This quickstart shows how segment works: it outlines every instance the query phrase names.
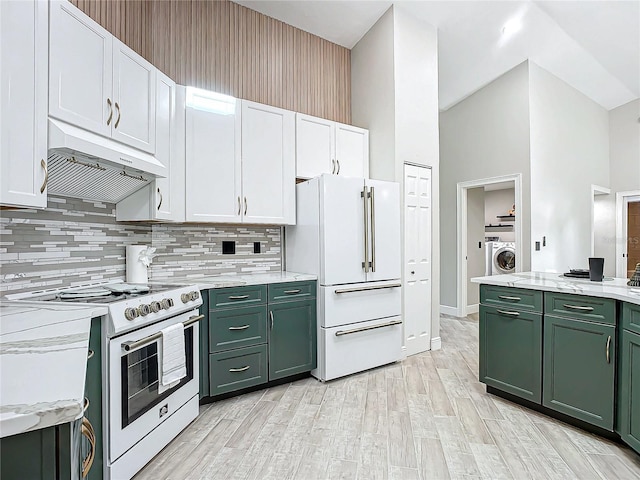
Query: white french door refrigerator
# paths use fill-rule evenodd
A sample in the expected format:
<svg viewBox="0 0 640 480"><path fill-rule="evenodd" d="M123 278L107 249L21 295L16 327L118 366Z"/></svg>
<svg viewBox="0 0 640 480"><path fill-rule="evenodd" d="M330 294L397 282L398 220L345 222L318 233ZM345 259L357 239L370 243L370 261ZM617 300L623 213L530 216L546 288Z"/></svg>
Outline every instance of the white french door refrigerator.
<svg viewBox="0 0 640 480"><path fill-rule="evenodd" d="M311 372L316 378L325 381L397 361L401 358L402 333L401 306L401 269L400 202L399 183L324 174L296 186L297 218L296 226L286 227L286 267L288 271L314 274L318 276L318 354L317 369Z"/></svg>

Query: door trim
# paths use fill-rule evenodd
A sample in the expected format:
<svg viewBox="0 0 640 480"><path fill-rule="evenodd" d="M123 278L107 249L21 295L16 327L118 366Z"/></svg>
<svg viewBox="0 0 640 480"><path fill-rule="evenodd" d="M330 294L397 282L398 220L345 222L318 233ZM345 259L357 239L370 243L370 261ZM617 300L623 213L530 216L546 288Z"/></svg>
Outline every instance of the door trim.
<svg viewBox="0 0 640 480"><path fill-rule="evenodd" d="M457 287L457 317L466 317L467 291L467 266L466 262L467 252L467 191L472 188L482 187L488 185L510 181L514 181L516 211L521 213L516 215L514 224L516 261L515 273L521 272L523 255L522 242L523 238L522 227L522 173L514 174L462 182L457 183L457 277L456 281Z"/></svg>
<svg viewBox="0 0 640 480"><path fill-rule="evenodd" d="M626 223L626 219L628 214L628 201L637 196L640 200L640 190L634 190L632 191L624 191L616 193L616 265L616 277L622 278L626 278L627 260L623 255L627 253Z"/></svg>

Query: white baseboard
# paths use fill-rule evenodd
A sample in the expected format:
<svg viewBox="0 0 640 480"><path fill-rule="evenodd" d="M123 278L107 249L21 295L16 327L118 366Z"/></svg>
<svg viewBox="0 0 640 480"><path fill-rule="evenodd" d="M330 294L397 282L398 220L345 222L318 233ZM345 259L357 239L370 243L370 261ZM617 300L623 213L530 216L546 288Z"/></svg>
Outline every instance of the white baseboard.
<svg viewBox="0 0 640 480"><path fill-rule="evenodd" d="M479 312L479 304L474 304L476 305L468 305L466 308L466 315L477 313Z"/></svg>
<svg viewBox="0 0 640 480"><path fill-rule="evenodd" d="M441 337L435 337L431 339L431 350L437 350L441 349Z"/></svg>
<svg viewBox="0 0 640 480"><path fill-rule="evenodd" d="M440 312L441 314L445 314L458 317L458 311L457 307L453 307L444 305L440 305Z"/></svg>

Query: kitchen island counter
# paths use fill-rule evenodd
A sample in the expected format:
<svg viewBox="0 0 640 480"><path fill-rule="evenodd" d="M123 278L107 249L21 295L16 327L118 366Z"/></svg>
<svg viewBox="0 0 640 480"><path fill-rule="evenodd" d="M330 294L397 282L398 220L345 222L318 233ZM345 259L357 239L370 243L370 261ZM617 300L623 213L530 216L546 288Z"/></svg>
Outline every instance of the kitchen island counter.
<svg viewBox="0 0 640 480"><path fill-rule="evenodd" d="M84 397L86 368L91 318L108 314L106 308L71 305L31 305L27 302L2 301L0 308L0 438L70 422L82 417Z"/></svg>

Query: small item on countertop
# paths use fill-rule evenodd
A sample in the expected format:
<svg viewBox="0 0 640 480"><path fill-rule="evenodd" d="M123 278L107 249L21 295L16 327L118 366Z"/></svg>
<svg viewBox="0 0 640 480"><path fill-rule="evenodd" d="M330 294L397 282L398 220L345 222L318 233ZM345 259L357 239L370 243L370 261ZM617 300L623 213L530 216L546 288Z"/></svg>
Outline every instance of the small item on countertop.
<svg viewBox="0 0 640 480"><path fill-rule="evenodd" d="M130 245L126 247L126 282L131 283L135 283L146 284L148 281L148 268L155 254L155 248L144 245Z"/></svg>
<svg viewBox="0 0 640 480"><path fill-rule="evenodd" d="M636 266L635 270L627 284L629 286L636 287L640 287L640 264L639 262Z"/></svg>
<svg viewBox="0 0 640 480"><path fill-rule="evenodd" d="M580 278L585 279L589 278L589 270L587 269L570 269L569 272L562 274L566 277L573 278Z"/></svg>
<svg viewBox="0 0 640 480"><path fill-rule="evenodd" d="M604 258L600 257L589 257L589 279L592 281L596 281L600 282L603 281Z"/></svg>

